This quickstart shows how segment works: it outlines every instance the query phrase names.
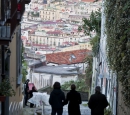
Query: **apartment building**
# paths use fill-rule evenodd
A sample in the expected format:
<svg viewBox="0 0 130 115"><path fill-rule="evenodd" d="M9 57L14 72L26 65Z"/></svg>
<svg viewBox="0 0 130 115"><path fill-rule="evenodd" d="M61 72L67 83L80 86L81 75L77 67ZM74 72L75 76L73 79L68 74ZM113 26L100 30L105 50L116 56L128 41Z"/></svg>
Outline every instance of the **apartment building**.
<svg viewBox="0 0 130 115"><path fill-rule="evenodd" d="M84 43L77 45L67 47L63 48L60 48L61 52L71 51L76 50L80 50L85 49L92 50L92 47L89 42L88 43Z"/></svg>
<svg viewBox="0 0 130 115"><path fill-rule="evenodd" d="M53 30L55 29L49 30L48 28L49 31L38 30L34 30L36 31L32 33L29 33L28 37L28 41L31 41L32 43L41 44L46 44L54 46L58 46L60 44L61 46L63 42L67 41L71 41L73 39L67 35L65 35L67 34L59 30ZM46 30L45 28L44 30Z"/></svg>
<svg viewBox="0 0 130 115"><path fill-rule="evenodd" d="M74 6L75 14L81 15L85 15L89 14L90 15L92 11L94 12L98 10L100 7L101 9L101 2L100 1L98 2L79 2Z"/></svg>
<svg viewBox="0 0 130 115"><path fill-rule="evenodd" d="M12 97L6 97L5 101L4 102L0 102L1 108L0 106L1 114L2 115L19 115L21 114L22 106L22 91L21 87L22 77L21 68L22 70L21 55L21 27L20 22L23 14L25 10L25 4L31 3L30 2L30 0L0 0L0 6L1 4L0 11L0 52L0 72L1 78L0 76L1 81L0 81L1 83L4 78L5 80L5 77L9 77L12 86L16 93L16 95Z"/></svg>
<svg viewBox="0 0 130 115"><path fill-rule="evenodd" d="M42 20L49 21L54 20L58 20L62 17L61 16L60 10L59 10L55 8L47 7L48 8L44 8L44 9L39 11L40 17Z"/></svg>
<svg viewBox="0 0 130 115"><path fill-rule="evenodd" d="M70 16L69 14L68 20L71 22L82 22L82 19L85 18L89 18L89 15L79 15L71 14Z"/></svg>

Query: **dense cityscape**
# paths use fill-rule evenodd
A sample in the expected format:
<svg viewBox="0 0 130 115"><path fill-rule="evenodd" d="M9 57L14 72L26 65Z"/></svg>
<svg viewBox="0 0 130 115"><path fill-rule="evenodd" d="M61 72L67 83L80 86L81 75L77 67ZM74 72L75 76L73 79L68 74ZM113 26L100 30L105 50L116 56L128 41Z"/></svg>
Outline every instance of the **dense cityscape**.
<svg viewBox="0 0 130 115"><path fill-rule="evenodd" d="M81 114L76 115L95 115L90 105L90 99L93 94L95 94L97 85L101 88L100 90L107 100L109 104L104 107L104 115L129 115L130 111L129 107L130 103L130 77L129 79L130 71L130 39L129 41L130 33L130 26L129 22L130 4L130 0L116 0L112 2L111 0L48 0L0 0L1 9L0 16L0 72L1 76L0 81L0 115L51 115L52 107L50 100L51 91L53 92L54 85L57 81L61 85L61 89L64 93L66 99L70 90L75 87L81 96L81 102L79 106ZM67 102L63 107L63 115L70 115ZM35 88L34 93L33 92L33 88Z"/></svg>

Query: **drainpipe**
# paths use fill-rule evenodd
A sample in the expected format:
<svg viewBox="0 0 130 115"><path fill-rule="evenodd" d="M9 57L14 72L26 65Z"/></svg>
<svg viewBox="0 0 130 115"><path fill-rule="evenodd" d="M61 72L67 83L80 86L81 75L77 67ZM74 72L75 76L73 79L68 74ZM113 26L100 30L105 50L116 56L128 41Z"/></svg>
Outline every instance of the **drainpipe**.
<svg viewBox="0 0 130 115"><path fill-rule="evenodd" d="M11 49L8 49L7 54L7 56L5 62L8 63L8 72L6 74L10 79L10 52L9 54L10 50ZM6 97L5 104L5 115L9 115L9 97L10 96ZM5 71L6 73L6 70Z"/></svg>
<svg viewBox="0 0 130 115"><path fill-rule="evenodd" d="M119 84L118 79L118 72L116 77L117 81L116 86L117 84L116 89L116 115L118 115L118 86Z"/></svg>
<svg viewBox="0 0 130 115"><path fill-rule="evenodd" d="M2 50L1 54L2 60L2 66L1 73L2 81L5 77L5 48L3 44L1 47L1 52ZM2 109L1 115L5 115L5 102L2 102L1 111Z"/></svg>

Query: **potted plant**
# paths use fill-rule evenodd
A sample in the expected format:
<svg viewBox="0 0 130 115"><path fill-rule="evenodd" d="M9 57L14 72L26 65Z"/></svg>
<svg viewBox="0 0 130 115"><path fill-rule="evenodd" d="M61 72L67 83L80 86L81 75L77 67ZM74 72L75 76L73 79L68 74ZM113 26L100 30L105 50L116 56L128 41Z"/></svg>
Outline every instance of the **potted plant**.
<svg viewBox="0 0 130 115"><path fill-rule="evenodd" d="M0 100L1 102L4 101L6 96L9 96L10 97L15 95L15 93L14 89L13 89L11 84L9 78L5 78L5 79L1 81L0 86Z"/></svg>

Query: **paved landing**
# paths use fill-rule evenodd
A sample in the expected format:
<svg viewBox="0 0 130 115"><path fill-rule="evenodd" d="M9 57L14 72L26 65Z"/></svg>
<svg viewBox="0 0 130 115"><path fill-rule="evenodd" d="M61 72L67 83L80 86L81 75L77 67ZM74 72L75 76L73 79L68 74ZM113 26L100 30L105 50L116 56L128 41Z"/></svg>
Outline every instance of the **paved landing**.
<svg viewBox="0 0 130 115"><path fill-rule="evenodd" d="M26 106L23 110L23 115L42 115L42 107L41 106L36 108L29 108L29 106ZM81 115L92 115L90 114L91 112L87 105L87 102L82 102L81 106L80 104ZM44 106L44 115L51 115L51 106ZM68 115L68 105L66 105L64 106L63 115ZM40 114L34 114L35 112L33 111L38 110L38 113Z"/></svg>
<svg viewBox="0 0 130 115"><path fill-rule="evenodd" d="M82 102L82 104L80 106L81 115L91 115L91 112L87 105L87 102ZM44 114L47 115L51 115L51 106L44 106ZM68 105L65 105L63 109L63 115L68 115Z"/></svg>

